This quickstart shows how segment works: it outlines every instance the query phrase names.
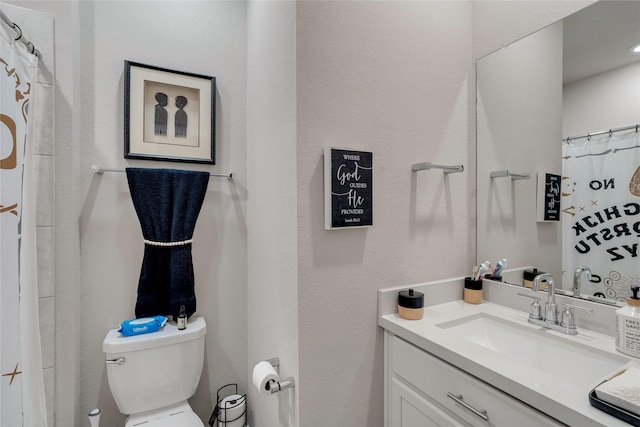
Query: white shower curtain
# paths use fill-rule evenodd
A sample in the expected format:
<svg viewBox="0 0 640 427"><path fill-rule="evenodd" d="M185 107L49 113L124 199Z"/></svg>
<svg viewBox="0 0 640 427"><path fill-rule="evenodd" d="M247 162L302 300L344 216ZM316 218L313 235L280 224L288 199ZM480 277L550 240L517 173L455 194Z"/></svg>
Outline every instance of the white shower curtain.
<svg viewBox="0 0 640 427"><path fill-rule="evenodd" d="M35 204L36 189L32 151L34 128L38 121L34 113L37 100L35 83L39 58L28 53L24 45L14 41L15 33L2 23L0 33L0 256L0 426L46 426L47 422L40 341L38 306Z"/></svg>
<svg viewBox="0 0 640 427"><path fill-rule="evenodd" d="M565 277L572 281L576 267L589 267L594 275L592 281L582 280L582 293L623 300L631 294L630 287L640 285L640 135L636 129L614 132L563 144L562 211L563 272Z"/></svg>

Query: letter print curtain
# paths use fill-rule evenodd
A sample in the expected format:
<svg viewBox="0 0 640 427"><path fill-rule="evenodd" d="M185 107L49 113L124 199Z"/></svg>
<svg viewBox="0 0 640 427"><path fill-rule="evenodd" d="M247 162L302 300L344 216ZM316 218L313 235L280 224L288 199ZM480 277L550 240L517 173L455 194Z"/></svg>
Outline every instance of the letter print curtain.
<svg viewBox="0 0 640 427"><path fill-rule="evenodd" d="M22 44L14 42L15 34L2 23L0 27L0 372L0 426L47 426L38 319L37 290L37 260L35 244L35 187L31 152L33 144L31 140L33 117L29 117L29 111L33 109L35 80L38 63L37 57L28 53Z"/></svg>
<svg viewBox="0 0 640 427"><path fill-rule="evenodd" d="M565 283L572 280L576 267L589 267L594 275L591 282L582 277L582 293L621 300L629 296L631 285L640 287L640 138L636 129L621 131L563 143L562 211L563 275Z"/></svg>

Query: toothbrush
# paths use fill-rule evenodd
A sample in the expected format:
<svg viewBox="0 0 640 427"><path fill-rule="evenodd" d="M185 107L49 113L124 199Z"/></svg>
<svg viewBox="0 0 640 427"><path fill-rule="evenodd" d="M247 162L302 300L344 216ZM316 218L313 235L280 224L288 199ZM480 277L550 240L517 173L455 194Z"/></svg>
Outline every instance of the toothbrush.
<svg viewBox="0 0 640 427"><path fill-rule="evenodd" d="M482 263L475 277L475 280L480 280L484 275L490 271L491 271L488 263Z"/></svg>
<svg viewBox="0 0 640 427"><path fill-rule="evenodd" d="M485 274L490 270L483 265L481 265L475 277L475 281L480 280L483 276Z"/></svg>
<svg viewBox="0 0 640 427"><path fill-rule="evenodd" d="M482 263L481 263L479 267L478 268L478 272L477 270L475 279L478 280L482 279L482 276L490 269L487 267L487 263L490 261L486 261Z"/></svg>

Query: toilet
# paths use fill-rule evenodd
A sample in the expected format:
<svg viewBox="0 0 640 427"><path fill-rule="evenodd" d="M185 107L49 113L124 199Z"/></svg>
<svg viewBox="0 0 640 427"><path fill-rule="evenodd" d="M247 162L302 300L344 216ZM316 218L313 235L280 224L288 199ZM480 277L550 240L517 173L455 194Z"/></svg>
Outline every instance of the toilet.
<svg viewBox="0 0 640 427"><path fill-rule="evenodd" d="M121 413L128 415L125 427L141 425L148 427L204 427L203 423L194 412L187 401L196 391L203 368L206 325L203 317L193 317L188 322L186 330L178 330L177 325L167 322L163 328L157 332L125 337L115 329L110 330L103 341L103 350L106 354L108 381L111 392Z"/></svg>

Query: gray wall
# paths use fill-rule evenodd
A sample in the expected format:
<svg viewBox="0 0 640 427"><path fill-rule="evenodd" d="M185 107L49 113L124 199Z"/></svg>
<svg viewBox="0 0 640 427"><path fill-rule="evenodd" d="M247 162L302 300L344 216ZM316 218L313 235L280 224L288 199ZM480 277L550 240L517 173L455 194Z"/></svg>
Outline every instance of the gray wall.
<svg viewBox="0 0 640 427"><path fill-rule="evenodd" d="M637 79L640 74L640 62L622 67L565 85L563 89L563 128L562 137L568 137L603 130L633 125L639 123L638 113L640 109L640 84Z"/></svg>
<svg viewBox="0 0 640 427"><path fill-rule="evenodd" d="M474 263L474 170L473 135L469 126L474 87L471 63L471 10L467 2L301 2L298 6L297 56L298 72L298 159L300 379L300 425L371 426L383 424L383 336L376 324L378 288L463 275ZM323 149L330 146L373 151L373 193L374 203L373 228L325 231L323 227ZM411 172L411 164L426 161L442 164L465 164L465 173L445 175L439 170Z"/></svg>

